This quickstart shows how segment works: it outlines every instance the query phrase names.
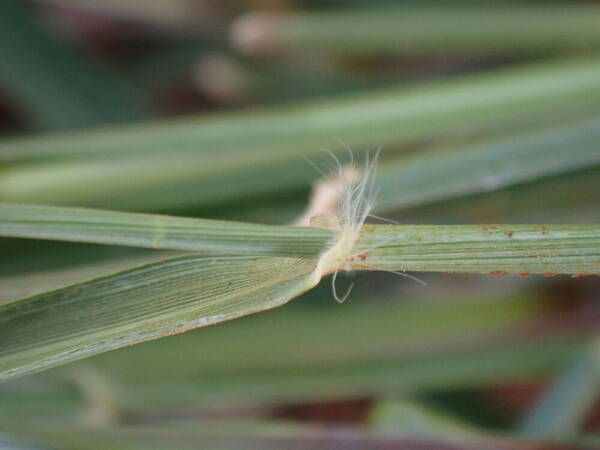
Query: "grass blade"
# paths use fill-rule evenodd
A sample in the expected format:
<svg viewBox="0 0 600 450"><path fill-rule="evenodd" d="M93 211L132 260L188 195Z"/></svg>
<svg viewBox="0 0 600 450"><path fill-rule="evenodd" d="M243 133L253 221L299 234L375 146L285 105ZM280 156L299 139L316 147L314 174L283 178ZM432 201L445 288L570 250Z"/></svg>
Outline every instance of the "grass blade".
<svg viewBox="0 0 600 450"><path fill-rule="evenodd" d="M600 167L588 169L562 175L538 180L524 184L511 186L492 193L488 192L430 203L402 210L391 218L396 217L404 223L460 224L466 221L478 223L536 223L589 224L600 223L600 199L593 195L597 188L597 181L600 177ZM551 196L546 194L552 192Z"/></svg>
<svg viewBox="0 0 600 450"><path fill-rule="evenodd" d="M176 160L184 154L193 155L204 164L194 168L194 176L216 169L213 162L251 156L254 163L275 158L314 154L322 147L333 144L336 135L352 146L373 144L373 136L377 136L377 144L406 141L473 130L510 123L528 122L537 114L543 115L551 111L567 111L574 106L587 105L591 111L600 109L600 59L571 59L502 70L492 73L465 77L412 89L398 88L347 97L334 101L312 103L301 107L281 108L258 112L196 117L147 124L109 128L86 133L72 133L7 140L0 145L0 160L7 162L20 162L59 157L117 157L167 154L172 157L172 164L183 170L189 164ZM203 167L209 162L210 168Z"/></svg>
<svg viewBox="0 0 600 450"><path fill-rule="evenodd" d="M508 186L568 172L578 169L600 165L600 154L597 143L600 139L600 118L593 118L575 124L533 132L508 138L493 140L461 148L443 150L399 158L383 165L377 180L381 187L381 194L376 208L381 211L409 207L470 194L493 191Z"/></svg>
<svg viewBox="0 0 600 450"><path fill-rule="evenodd" d="M366 225L356 250L358 255L352 263L355 270L400 270L491 273L496 274L513 273L576 274L600 274L600 225L489 225L485 226L437 225L433 226L409 225Z"/></svg>
<svg viewBox="0 0 600 450"><path fill-rule="evenodd" d="M446 56L449 52L478 54L519 53L576 49L587 49L600 46L600 33L596 19L599 9L594 5L521 5L481 6L452 4L444 6L436 4L380 8L336 10L332 12L314 12L285 15L263 14L250 14L239 19L232 29L233 42L243 51L259 54L266 51L323 51L345 53L388 54L396 55L400 53L417 54L425 53Z"/></svg>
<svg viewBox="0 0 600 450"><path fill-rule="evenodd" d="M283 258L218 257L184 256L132 269L124 272L5 304L0 306L0 379L23 375L116 348L229 320L281 305L314 285L314 279L309 276L315 267L315 260Z"/></svg>
<svg viewBox="0 0 600 450"><path fill-rule="evenodd" d="M101 259L95 262L87 261L74 262L71 258L71 265L66 267L49 268L41 270L32 270L16 275L5 275L3 271L0 280L0 303L13 299L27 297L50 290L54 290L69 285L111 274L137 266L154 262L179 255L175 252L149 251L138 255L136 251L131 255ZM72 255L66 252L67 258ZM40 241L33 241L39 245ZM32 258L36 255L28 255Z"/></svg>
<svg viewBox="0 0 600 450"><path fill-rule="evenodd" d="M332 237L332 231L317 228L273 226L157 215L115 212L99 210L30 205L0 204L0 235L5 236L131 246L159 249L186 250L240 255L317 256Z"/></svg>

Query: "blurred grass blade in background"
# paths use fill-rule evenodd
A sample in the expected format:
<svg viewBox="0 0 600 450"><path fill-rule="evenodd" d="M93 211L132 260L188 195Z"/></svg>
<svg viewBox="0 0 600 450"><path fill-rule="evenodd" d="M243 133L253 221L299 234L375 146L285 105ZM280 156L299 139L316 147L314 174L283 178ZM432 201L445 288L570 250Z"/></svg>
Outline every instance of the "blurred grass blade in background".
<svg viewBox="0 0 600 450"><path fill-rule="evenodd" d="M172 161L167 154L164 160L160 158L147 161L136 158L129 160L76 161L7 168L0 180L0 195L18 202L70 203L115 208L160 210L190 206L213 206L225 201L241 200L272 192L274 188L290 190L307 186L317 172L303 160L251 162L244 157L223 161L192 156ZM480 139L476 144L445 146L425 152L395 157L394 148L386 148L376 183L382 187L376 211L387 211L475 193L488 192L512 185L599 165L600 161L597 143L600 138L600 118L594 117L559 126L551 125L525 133L517 133L511 136ZM190 179L196 171L199 177Z"/></svg>
<svg viewBox="0 0 600 450"><path fill-rule="evenodd" d="M594 118L567 125L538 130L509 137L490 139L471 145L414 154L398 158L382 165L377 181L381 187L376 210L387 211L421 205L450 198L459 198L468 194L489 192L515 184L531 181L569 172L579 169L600 166L600 151L597 146L600 139L600 118Z"/></svg>
<svg viewBox="0 0 600 450"><path fill-rule="evenodd" d="M359 151L366 150L357 146L403 142L488 129L501 129L508 124L519 126L551 117L562 121L572 110L600 111L600 58L567 58L562 60L532 64L430 83L412 88L383 89L327 101L312 102L305 105L259 111L233 113L177 119L159 122L97 130L92 132L61 134L6 140L0 144L0 160L7 162L24 162L50 158L81 157L89 158L163 155L167 152L172 155L190 154L240 164L234 159L251 156L257 164L269 159L314 154L325 145L330 145L338 137Z"/></svg>
<svg viewBox="0 0 600 450"><path fill-rule="evenodd" d="M294 52L323 51L347 54L396 54L406 53L412 55L429 54L444 56L452 53L463 54L512 54L572 50L587 50L600 47L600 30L598 26L599 8L593 4L565 4L531 3L524 5L518 3L478 5L476 1L468 5L450 3L445 5L418 2L408 5L355 8L287 14L252 13L239 18L232 26L231 38L235 46L246 53L261 55L277 52Z"/></svg>

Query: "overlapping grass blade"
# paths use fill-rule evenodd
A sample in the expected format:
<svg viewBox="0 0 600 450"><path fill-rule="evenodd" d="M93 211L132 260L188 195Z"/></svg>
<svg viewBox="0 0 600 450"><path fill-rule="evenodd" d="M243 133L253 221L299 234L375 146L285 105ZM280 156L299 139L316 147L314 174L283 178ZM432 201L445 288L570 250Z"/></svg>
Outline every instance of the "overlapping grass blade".
<svg viewBox="0 0 600 450"><path fill-rule="evenodd" d="M353 260L353 269L358 270L407 270L424 271L595 274L600 273L600 225L490 225L486 226L400 225L366 225L353 255L342 255ZM2 204L0 208L0 236L54 239L168 249L199 251L233 255L307 257L316 258L332 241L334 234L331 230L321 228L272 226L165 216L46 206Z"/></svg>
<svg viewBox="0 0 600 450"><path fill-rule="evenodd" d="M24 374L125 345L231 319L277 306L313 287L320 281L316 269L319 254L331 239L332 231L323 229L280 227L79 209L7 204L0 209L0 235L73 240L148 247L212 251L224 254L253 256L186 256L163 261L95 280L0 305L0 378ZM460 272L597 274L600 263L600 226L413 226L365 225L355 255L342 255L354 259L353 268L357 270L410 270ZM258 255L285 255L290 257L262 256Z"/></svg>
<svg viewBox="0 0 600 450"><path fill-rule="evenodd" d="M308 275L315 269L316 259L264 257L219 257L183 256L143 266L98 279L5 304L0 306L0 380L26 374L112 349L221 322L275 307L288 301L314 286L315 280Z"/></svg>

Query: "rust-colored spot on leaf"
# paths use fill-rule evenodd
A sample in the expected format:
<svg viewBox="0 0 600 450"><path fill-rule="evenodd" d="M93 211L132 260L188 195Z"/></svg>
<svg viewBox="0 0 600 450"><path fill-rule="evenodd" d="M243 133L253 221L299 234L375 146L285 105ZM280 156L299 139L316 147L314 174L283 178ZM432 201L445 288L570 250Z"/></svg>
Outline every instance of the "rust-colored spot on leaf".
<svg viewBox="0 0 600 450"><path fill-rule="evenodd" d="M359 254L358 257L361 261L365 261L367 259L367 255L363 254Z"/></svg>
<svg viewBox="0 0 600 450"><path fill-rule="evenodd" d="M505 271L493 271L489 273L491 274L489 275L506 275L509 273Z"/></svg>
<svg viewBox="0 0 600 450"><path fill-rule="evenodd" d="M590 276L594 275L593 274L589 274L583 273L581 274L576 274L572 275L572 278L578 279Z"/></svg>
<svg viewBox="0 0 600 450"><path fill-rule="evenodd" d="M507 238L512 238L512 237L514 233L513 231L508 231L504 233L509 237Z"/></svg>
<svg viewBox="0 0 600 450"><path fill-rule="evenodd" d="M553 277L559 275L556 273L544 273L543 276L546 277Z"/></svg>
<svg viewBox="0 0 600 450"><path fill-rule="evenodd" d="M527 277L531 274L529 273L517 273L518 276L523 277Z"/></svg>

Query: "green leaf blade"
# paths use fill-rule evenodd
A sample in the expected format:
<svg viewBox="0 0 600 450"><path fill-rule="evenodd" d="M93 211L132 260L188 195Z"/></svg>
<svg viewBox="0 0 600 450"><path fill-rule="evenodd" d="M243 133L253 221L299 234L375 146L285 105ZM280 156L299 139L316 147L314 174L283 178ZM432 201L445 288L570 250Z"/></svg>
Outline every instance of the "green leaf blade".
<svg viewBox="0 0 600 450"><path fill-rule="evenodd" d="M186 250L198 252L257 256L262 255L316 257L332 238L332 232L328 230L308 227L296 227L274 226L169 216L118 212L88 209L0 203L0 236L46 239L118 245L159 249Z"/></svg>
<svg viewBox="0 0 600 450"><path fill-rule="evenodd" d="M513 273L574 274L600 274L600 226L596 225L449 225L432 226L422 225L365 225L363 236L356 250L363 253L352 263L357 270L399 270L490 273L496 274Z"/></svg>
<svg viewBox="0 0 600 450"><path fill-rule="evenodd" d="M600 164L600 154L597 143L600 138L600 116L566 125L549 127L544 129L509 137L489 139L477 144L453 149L409 155L383 165L377 181L381 186L381 193L376 210L383 211L411 207L451 198L459 198L466 195L494 191L505 187L587 168L596 167Z"/></svg>
<svg viewBox="0 0 600 450"><path fill-rule="evenodd" d="M317 282L312 275L317 261L295 258L243 257L210 257L191 255L165 260L98 279L4 304L0 308L0 380L30 373L95 354L140 342L186 331L190 329L214 324L278 306L309 289Z"/></svg>

